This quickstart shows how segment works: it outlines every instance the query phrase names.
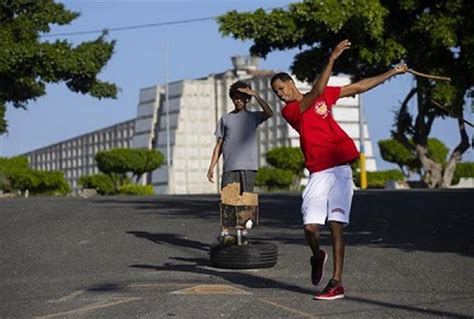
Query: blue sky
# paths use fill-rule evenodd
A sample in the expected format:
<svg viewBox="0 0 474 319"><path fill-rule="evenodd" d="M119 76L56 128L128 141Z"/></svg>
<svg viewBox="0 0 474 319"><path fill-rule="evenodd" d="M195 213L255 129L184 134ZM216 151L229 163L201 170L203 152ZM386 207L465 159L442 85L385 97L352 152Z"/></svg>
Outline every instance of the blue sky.
<svg viewBox="0 0 474 319"><path fill-rule="evenodd" d="M115 82L121 89L117 99L98 100L86 95L72 93L62 84L48 86L46 95L29 104L27 110L8 108L9 133L0 137L0 156L12 156L45 146L110 125L133 118L136 114L139 89L165 83L165 49L168 53L168 77L170 81L196 78L231 68L230 57L234 55L247 55L250 43L221 37L214 19L193 23L111 32L108 37L117 41L114 55L99 77L104 80ZM62 1L68 8L81 13L80 17L67 26L53 28L52 33L62 33L93 30L217 16L231 10L252 11L260 7L267 8L283 7L292 1L158 1L77 1ZM396 107L413 84L413 76L404 74L363 95L365 112L379 168L384 169L394 167L381 159L375 142L389 137ZM459 140L456 120L449 118L435 122L432 136L440 138L451 149L456 146ZM287 71L297 50L270 53L266 59L260 62L260 68ZM67 37L71 42L76 43L97 38L97 34ZM474 161L474 152L470 149L464 156L464 161ZM472 122L472 114L466 112L465 117ZM468 135L472 136L473 130L469 128ZM413 103L411 110L416 109Z"/></svg>

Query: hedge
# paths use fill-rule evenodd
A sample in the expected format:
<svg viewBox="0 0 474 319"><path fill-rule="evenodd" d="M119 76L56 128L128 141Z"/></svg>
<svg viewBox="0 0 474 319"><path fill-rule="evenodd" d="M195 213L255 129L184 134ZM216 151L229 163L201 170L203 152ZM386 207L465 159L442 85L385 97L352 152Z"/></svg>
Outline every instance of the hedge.
<svg viewBox="0 0 474 319"><path fill-rule="evenodd" d="M288 189L290 185L291 185L293 181L294 175L291 171L278 168L266 167L262 167L257 171L256 178L256 186L265 187L270 190L281 189Z"/></svg>
<svg viewBox="0 0 474 319"><path fill-rule="evenodd" d="M457 164L453 177L452 184L458 184L460 180L461 177L474 177L474 162L462 162Z"/></svg>
<svg viewBox="0 0 474 319"><path fill-rule="evenodd" d="M399 181L403 181L405 178L400 170L392 169L394 170L379 171L371 172L367 172L367 188L384 188L387 181L392 180ZM360 187L360 173L354 174L354 179L356 186Z"/></svg>
<svg viewBox="0 0 474 319"><path fill-rule="evenodd" d="M117 194L118 192L116 185L114 181L110 176L105 174L101 173L97 174L85 176L80 177L78 184L85 188L91 188L96 190L98 194L105 195L110 195Z"/></svg>
<svg viewBox="0 0 474 319"><path fill-rule="evenodd" d="M154 195L153 185L144 185L130 184L126 184L128 185L124 185L119 188L119 192L120 194L131 195Z"/></svg>

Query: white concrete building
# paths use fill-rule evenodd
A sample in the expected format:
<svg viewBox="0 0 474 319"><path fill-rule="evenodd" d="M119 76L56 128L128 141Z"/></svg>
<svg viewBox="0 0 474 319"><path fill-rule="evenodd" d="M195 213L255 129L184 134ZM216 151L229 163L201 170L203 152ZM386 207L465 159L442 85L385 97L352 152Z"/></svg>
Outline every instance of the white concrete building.
<svg viewBox="0 0 474 319"><path fill-rule="evenodd" d="M258 59L241 56L232 58L233 68L223 72L192 80L184 80L142 89L140 91L136 118L116 125L92 132L27 153L31 167L42 170L63 170L67 180L73 189L77 189L77 182L80 176L98 173L94 158L97 151L120 147L156 149L162 152L166 159L164 165L141 180L143 184L153 184L156 194L215 193L219 191L219 176L222 172L220 164L218 169L216 183L212 184L207 181L206 175L215 142L214 132L217 123L221 116L235 109L228 95L230 85L239 79L245 81L265 99L272 106L275 115L259 127L258 142L261 166L265 166L265 155L268 150L280 146L299 146L299 135L285 122L280 113L282 105L270 88L270 79L275 72L258 69ZM340 99L333 110L334 117L342 127L355 141L359 146L359 107L357 97ZM364 123L367 171L377 170L369 133L366 123ZM339 76L330 78L330 85L343 85L350 82L348 76ZM302 92L310 90L310 85L296 82ZM250 104L250 108L259 109L257 103L253 99Z"/></svg>

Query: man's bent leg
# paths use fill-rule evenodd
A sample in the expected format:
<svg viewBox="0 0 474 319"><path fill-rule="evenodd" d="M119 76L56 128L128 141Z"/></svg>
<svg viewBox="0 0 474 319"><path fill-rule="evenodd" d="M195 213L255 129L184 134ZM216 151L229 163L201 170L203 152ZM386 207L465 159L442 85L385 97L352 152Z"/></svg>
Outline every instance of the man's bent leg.
<svg viewBox="0 0 474 319"><path fill-rule="evenodd" d="M305 224L304 227L305 234L307 242L310 247L312 251L313 255L310 259L311 271L311 280L314 285L318 285L320 282L324 274L324 266L327 260L327 255L324 251L319 248L319 228L317 224Z"/></svg>
<svg viewBox="0 0 474 319"><path fill-rule="evenodd" d="M344 224L339 222L333 221L328 222L330 228L333 245L333 254L334 262L333 279L338 281L342 281L342 277L344 258L345 248L345 244L343 236L343 228Z"/></svg>
<svg viewBox="0 0 474 319"><path fill-rule="evenodd" d="M314 257L319 257L320 252L319 245L319 228L317 224L306 224L308 225L304 225L304 229L305 235L308 245L309 245Z"/></svg>

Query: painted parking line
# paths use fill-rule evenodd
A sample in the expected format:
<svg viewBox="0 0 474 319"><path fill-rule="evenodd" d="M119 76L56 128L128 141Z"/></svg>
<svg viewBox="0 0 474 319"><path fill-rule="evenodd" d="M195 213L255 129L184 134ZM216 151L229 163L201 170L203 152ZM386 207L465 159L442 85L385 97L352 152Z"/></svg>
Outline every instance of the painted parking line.
<svg viewBox="0 0 474 319"><path fill-rule="evenodd" d="M195 284L193 283L180 283L182 284L174 283L160 283L156 284L131 284L126 286L126 287L131 288L152 288L171 287L187 287L192 286Z"/></svg>
<svg viewBox="0 0 474 319"><path fill-rule="evenodd" d="M284 310L301 316L307 318L320 318L318 317L308 313L306 313L297 309L296 309L282 305L276 302L266 298L259 298L258 300L273 306Z"/></svg>
<svg viewBox="0 0 474 319"><path fill-rule="evenodd" d="M87 291L85 290L77 290L79 291L75 291L63 297L56 300L50 300L49 303L63 302L72 300L73 299L81 295Z"/></svg>
<svg viewBox="0 0 474 319"><path fill-rule="evenodd" d="M128 298L113 299L105 299L101 301L91 304L78 308L67 311L40 316L39 316L33 318L40 319L44 319L70 315L81 315L87 312L103 308L114 306L121 304L138 300L143 298L133 297Z"/></svg>
<svg viewBox="0 0 474 319"><path fill-rule="evenodd" d="M210 285L198 285L191 287L171 292L172 294L193 295L207 295L211 294L230 295L248 295L253 293L235 287L230 285L225 285L214 284Z"/></svg>

